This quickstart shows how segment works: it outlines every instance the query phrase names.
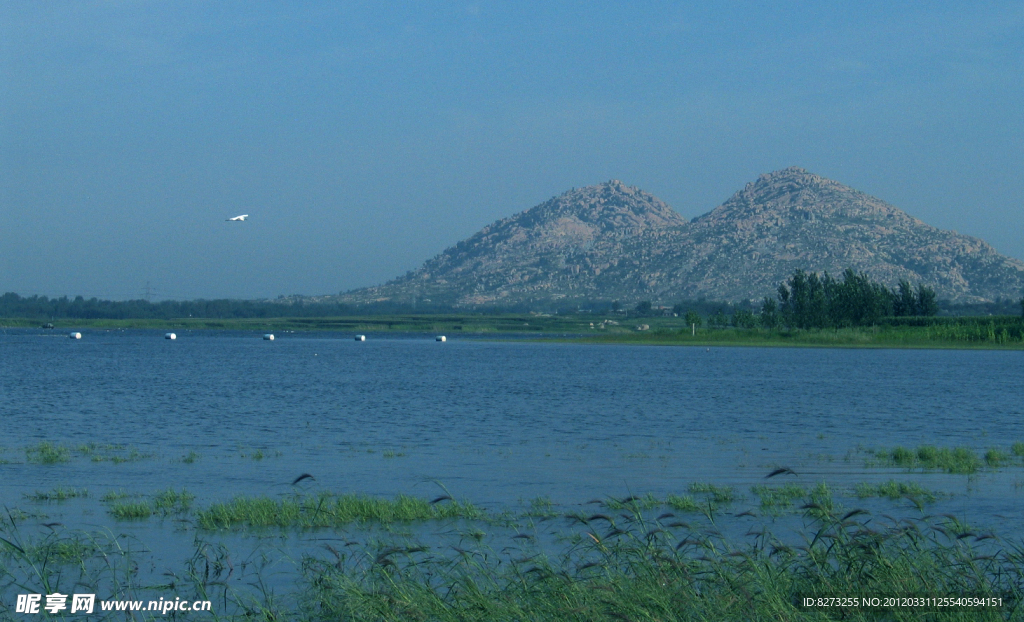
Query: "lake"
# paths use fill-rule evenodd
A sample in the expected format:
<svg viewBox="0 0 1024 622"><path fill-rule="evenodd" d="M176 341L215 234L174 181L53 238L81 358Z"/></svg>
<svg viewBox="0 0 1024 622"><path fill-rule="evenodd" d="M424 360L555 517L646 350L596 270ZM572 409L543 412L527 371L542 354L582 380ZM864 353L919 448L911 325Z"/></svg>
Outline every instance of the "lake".
<svg viewBox="0 0 1024 622"><path fill-rule="evenodd" d="M172 342L157 331L83 331L81 341L50 330L0 330L0 425L3 432L0 495L6 507L27 510L26 526L60 519L67 528L109 528L136 533L156 552L155 569L175 561L175 546L190 538L187 521L171 530L163 521L114 522L98 499L106 492L120 490L146 495L171 487L191 490L199 507L241 495L281 496L301 489L432 498L446 492L491 511L527 506L532 499L545 498L562 509L613 496L684 494L695 481L732 487L744 496L752 485L770 483L812 485L825 480L852 504L855 484L898 479L945 494L933 508L1020 537L1024 472L1019 463L966 476L874 465L873 449L927 445L1004 450L1024 438L1024 351L658 347L461 338L436 343L433 335L368 334L365 343L341 333L278 334L273 342L254 332L181 331ZM27 495L59 487L87 488L90 497L63 503L37 503ZM45 441L71 449L70 461L41 465L25 452ZM796 473L764 478L781 466ZM883 510L895 502L863 500ZM293 486L302 473L314 476Z"/></svg>

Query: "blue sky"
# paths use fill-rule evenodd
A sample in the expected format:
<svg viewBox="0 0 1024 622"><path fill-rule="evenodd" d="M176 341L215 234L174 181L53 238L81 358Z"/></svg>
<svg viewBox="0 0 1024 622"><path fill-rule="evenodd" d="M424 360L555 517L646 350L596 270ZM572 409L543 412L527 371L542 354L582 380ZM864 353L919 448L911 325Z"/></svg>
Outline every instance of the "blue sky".
<svg viewBox="0 0 1024 622"><path fill-rule="evenodd" d="M325 294L378 283L403 273L494 220L519 212L568 189L615 178L650 191L689 219L713 208L760 174L795 164L881 198L930 224L984 238L1005 254L1024 259L1024 9L1020 2L474 2L363 3L359 2L0 1L0 292L138 299L148 282L156 298L273 297L279 294ZM243 225L223 220L244 212L251 216Z"/></svg>

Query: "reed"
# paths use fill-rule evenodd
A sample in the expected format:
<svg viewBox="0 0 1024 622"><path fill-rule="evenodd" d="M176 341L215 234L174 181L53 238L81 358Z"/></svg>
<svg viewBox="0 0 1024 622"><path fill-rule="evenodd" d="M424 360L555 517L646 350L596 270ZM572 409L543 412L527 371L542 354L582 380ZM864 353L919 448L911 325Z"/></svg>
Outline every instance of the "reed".
<svg viewBox="0 0 1024 622"><path fill-rule="evenodd" d="M457 518L476 519L483 513L469 502L456 501L447 495L432 502L400 494L393 499L386 499L364 495L334 495L326 492L316 495L294 495L279 499L264 497L238 497L226 503L216 503L196 513L196 525L203 529L217 529L244 526L252 527L317 528L345 525L360 522L390 523Z"/></svg>

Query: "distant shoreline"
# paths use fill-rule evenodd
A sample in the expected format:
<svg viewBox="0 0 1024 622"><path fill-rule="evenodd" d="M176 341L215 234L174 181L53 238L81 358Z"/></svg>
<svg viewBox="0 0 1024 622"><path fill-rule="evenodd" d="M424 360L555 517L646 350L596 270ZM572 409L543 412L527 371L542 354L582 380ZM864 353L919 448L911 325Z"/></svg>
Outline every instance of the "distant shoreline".
<svg viewBox="0 0 1024 622"><path fill-rule="evenodd" d="M167 320L149 319L63 319L50 321L55 332L76 329L111 330L138 329L161 330L224 330L253 331L438 333L451 336L516 334L531 335L544 340L570 340L576 343L597 344L689 346L694 347L801 347L1024 350L1024 318L1008 316L948 318L930 325L890 325L834 329L780 330L721 328L695 328L686 326L680 318L621 318L610 321L587 315L508 314L504 315L391 315L308 318L237 318L233 319L185 318ZM41 328L46 322L21 318L2 318L0 328Z"/></svg>

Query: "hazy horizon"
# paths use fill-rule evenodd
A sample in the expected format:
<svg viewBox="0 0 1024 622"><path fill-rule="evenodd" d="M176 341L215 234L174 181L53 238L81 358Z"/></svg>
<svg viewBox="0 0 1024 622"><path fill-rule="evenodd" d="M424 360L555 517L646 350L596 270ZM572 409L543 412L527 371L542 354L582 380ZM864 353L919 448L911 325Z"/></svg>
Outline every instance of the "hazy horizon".
<svg viewBox="0 0 1024 622"><path fill-rule="evenodd" d="M240 298L333 294L397 277L486 226L572 188L618 179L656 195L689 220L712 209L761 174L795 165L877 197L931 225L982 238L1004 254L1024 260L1024 117L1020 112L1024 98L1024 6L1012 2L933 3L918 8L881 3L776 3L768 6L588 3L420 3L381 9L369 3L308 2L301 5L143 1L22 3L0 0L0 292L137 300L150 288L153 299ZM245 223L225 222L238 214L250 214Z"/></svg>

